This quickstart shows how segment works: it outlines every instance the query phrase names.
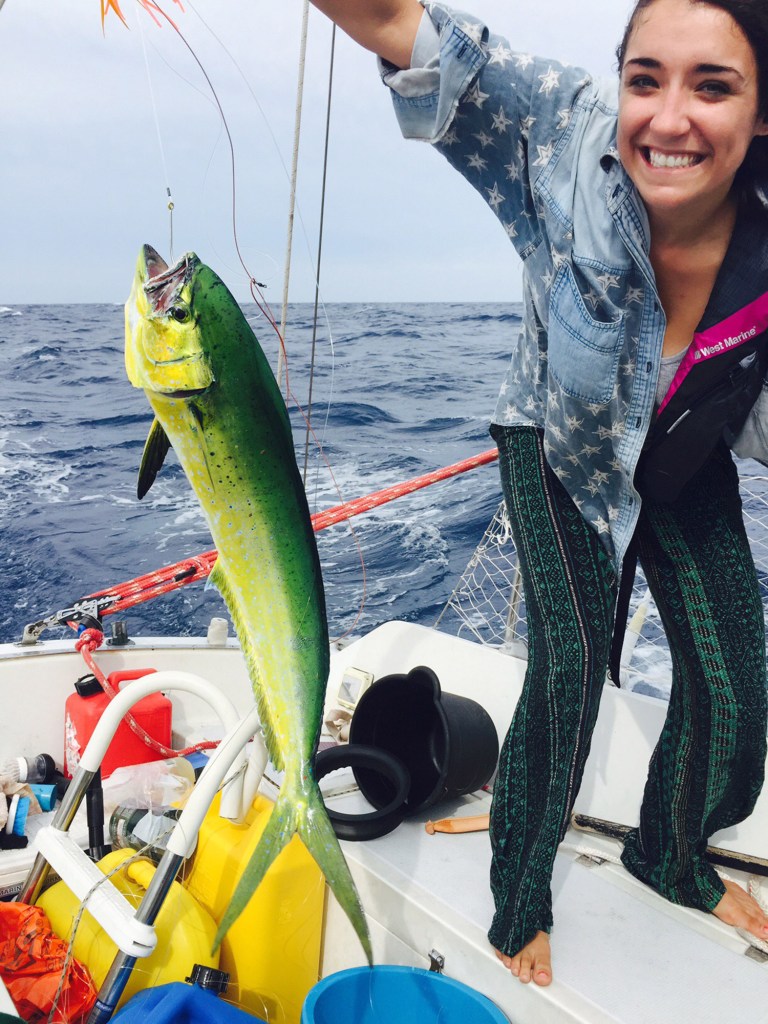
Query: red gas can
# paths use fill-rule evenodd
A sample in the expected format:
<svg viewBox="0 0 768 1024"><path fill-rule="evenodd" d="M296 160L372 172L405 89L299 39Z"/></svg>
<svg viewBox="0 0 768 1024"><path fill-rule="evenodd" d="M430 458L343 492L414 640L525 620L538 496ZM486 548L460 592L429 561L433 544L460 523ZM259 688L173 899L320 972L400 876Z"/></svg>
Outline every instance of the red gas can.
<svg viewBox="0 0 768 1024"><path fill-rule="evenodd" d="M111 701L94 677L88 676L75 683L76 691L68 697L65 704L64 773L70 778L78 766L82 754L104 710ZM153 749L139 736L132 731L127 721L123 718L103 759L101 769L102 777L106 778L119 767L162 759L163 755ZM171 701L160 692L143 698L132 707L131 716L153 739L166 746L170 746L172 708ZM122 682L136 679L154 672L153 668L112 672L107 678L111 686L117 690Z"/></svg>

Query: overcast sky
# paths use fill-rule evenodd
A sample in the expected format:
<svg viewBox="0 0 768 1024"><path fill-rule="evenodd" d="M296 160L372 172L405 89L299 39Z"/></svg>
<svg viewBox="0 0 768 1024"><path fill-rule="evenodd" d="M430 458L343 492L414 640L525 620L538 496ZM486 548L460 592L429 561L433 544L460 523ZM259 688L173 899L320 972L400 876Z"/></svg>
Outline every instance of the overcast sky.
<svg viewBox="0 0 768 1024"><path fill-rule="evenodd" d="M125 301L140 244L150 242L168 259L170 242L166 187L173 195L174 256L192 248L224 278L241 301L247 294L233 243L231 169L227 139L203 75L177 35L169 27L158 28L133 0L122 0L130 31L111 14L102 35L98 0L5 0L0 17L0 303ZM402 141L373 57L339 34L337 41L321 282L324 301L503 301L519 298L519 265L505 234L479 196L428 145ZM238 240L247 266L267 288L273 308L280 304L286 243L290 164L302 13L302 0L193 0L184 13L164 0L219 93L235 147ZM467 0L466 6L511 40L512 47L578 63L601 75L615 74L614 50L630 8L630 0ZM315 10L311 12L291 293L293 301L312 300L317 238L331 25Z"/></svg>

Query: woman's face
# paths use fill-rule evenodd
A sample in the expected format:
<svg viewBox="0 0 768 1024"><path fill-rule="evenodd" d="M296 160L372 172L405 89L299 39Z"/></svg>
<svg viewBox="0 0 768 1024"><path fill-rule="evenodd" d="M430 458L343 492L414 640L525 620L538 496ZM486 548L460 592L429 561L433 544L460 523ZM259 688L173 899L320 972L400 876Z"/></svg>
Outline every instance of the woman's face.
<svg viewBox="0 0 768 1024"><path fill-rule="evenodd" d="M688 0L657 0L641 14L627 44L620 84L618 147L621 160L653 218L683 214L709 218L727 199L736 173L754 136L768 134L768 127L758 113L758 75L754 53L745 35L727 12L704 3L692 3Z"/></svg>

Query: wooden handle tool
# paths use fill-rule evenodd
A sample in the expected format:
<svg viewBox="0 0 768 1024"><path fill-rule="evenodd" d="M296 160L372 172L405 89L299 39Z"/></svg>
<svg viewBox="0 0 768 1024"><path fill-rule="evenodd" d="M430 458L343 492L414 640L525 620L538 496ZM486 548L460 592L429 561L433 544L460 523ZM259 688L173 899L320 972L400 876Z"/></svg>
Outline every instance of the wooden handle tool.
<svg viewBox="0 0 768 1024"><path fill-rule="evenodd" d="M433 822L429 820L424 827L429 835L438 832L454 834L489 830L489 815L484 815L448 818Z"/></svg>

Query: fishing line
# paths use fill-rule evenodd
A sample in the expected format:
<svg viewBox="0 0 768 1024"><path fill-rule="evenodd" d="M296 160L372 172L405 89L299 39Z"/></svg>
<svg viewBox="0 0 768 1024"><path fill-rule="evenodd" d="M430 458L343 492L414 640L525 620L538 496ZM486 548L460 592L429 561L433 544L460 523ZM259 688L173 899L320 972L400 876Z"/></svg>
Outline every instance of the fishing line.
<svg viewBox="0 0 768 1024"><path fill-rule="evenodd" d="M290 188L289 221L291 226L297 216L301 229L301 233L307 252L309 263L313 270L316 292L316 304L318 299L327 331L331 358L331 380L323 433L324 437L331 406L335 374L335 350L332 329L328 312L319 287L319 268L315 266L310 249L308 233L300 205L296 196L295 181L296 171L288 168L283 158L277 139L266 114L247 76L229 49L192 3L188 3L189 9L193 11L198 19L208 32L216 41L235 68L260 113L273 144L274 149ZM284 340L287 316L287 278L284 282L284 290L280 332ZM300 65L303 64L305 40L305 26L302 24L302 40L300 50ZM298 158L297 125L294 131L294 149L293 162ZM287 265L289 265L293 231L289 228ZM297 91L303 90L303 75L300 74ZM300 122L301 100L297 104L297 121ZM279 362L276 376L280 382L281 367ZM286 359L282 350L279 358Z"/></svg>
<svg viewBox="0 0 768 1024"><path fill-rule="evenodd" d="M299 95L295 119L292 167L290 171L283 160L279 144L264 110L245 73L231 52L193 4L189 3L189 7L233 64L261 115L290 188L286 268L280 330L283 343L279 351L277 377L279 384L283 368L286 374L286 392L301 413L301 408L289 385L287 351L285 343L288 297L287 292L290 273L290 254L292 250L292 232L294 220L298 216L301 232L314 273L315 289L309 392L306 420L312 420L312 388L314 377L318 314L318 304L321 309L327 332L330 351L330 379L321 436L325 438L332 405L335 377L335 348L330 319L320 290L320 270L327 171L327 162L335 40L335 24L332 32L324 165L321 195L321 216L318 246L317 263L313 264L308 235L296 194L296 181L302 104L304 59L306 50L308 3L305 3L299 59L300 69L297 91ZM310 431L306 429L303 479L306 486L309 441ZM322 442L313 435L317 448L322 450ZM315 502L317 498L319 466L315 487ZM337 491L340 501L344 500L342 493Z"/></svg>
<svg viewBox="0 0 768 1024"><path fill-rule="evenodd" d="M168 60L164 54L148 39L149 44L157 57L169 70L174 75L188 87L198 94L209 105L220 114L220 109L209 93L199 88L197 84L184 74ZM204 187L207 182L215 154L224 127L221 116L218 119L219 135L211 150L206 167L204 182ZM209 33L213 35L221 47L227 52L222 42L212 31L195 9L190 4L190 9L192 9ZM233 270L227 258L223 255L218 253L218 249L214 242L210 239L213 248L223 265L229 270ZM261 252L262 256L277 266L277 260L268 253ZM173 210L172 199L168 188L167 193L171 201L169 209ZM155 112L155 121L159 134L159 125L157 115ZM147 42L146 36L142 35L143 44ZM151 75L147 64L147 72L151 82ZM171 242L172 244L172 219L171 217ZM145 64L147 61L147 55L145 50ZM138 0L139 4L143 4L143 0ZM242 72L238 66L238 70L242 77ZM171 251L174 249L171 243ZM154 102L154 91L152 95ZM178 30L177 26L173 26Z"/></svg>
<svg viewBox="0 0 768 1024"><path fill-rule="evenodd" d="M209 94L198 87L196 83L184 74L168 60L162 52L149 40L149 44L152 48L157 58L165 65L167 69L188 87L198 94L201 98L216 111L216 105ZM142 27L142 42L144 46L144 56L155 118L155 123L160 143L162 159L166 181L170 175L168 175L154 92L146 48L147 40ZM173 229L173 214L174 204L170 188L166 185L166 193L169 200L168 207L170 214L170 262L174 260ZM224 129L219 117L218 122L219 134L211 150L206 168L204 182L208 182L208 177L217 147ZM224 266L232 270L228 260L223 255L219 255L215 245L211 239L213 247ZM266 259L271 259L276 266L276 261L269 254L263 253ZM143 26L140 18L138 23Z"/></svg>
<svg viewBox="0 0 768 1024"><path fill-rule="evenodd" d="M148 58L145 33L141 19L136 19L139 24L143 55L154 121L158 142L168 201L167 208L169 212L169 262L174 263L173 224L173 215L174 205L170 185L170 180L160 124L159 115Z"/></svg>
<svg viewBox="0 0 768 1024"><path fill-rule="evenodd" d="M260 311L270 324L277 334L279 342L278 371L278 381L280 377L280 364L285 365L288 360L284 342L287 294L283 300L282 329L278 328L274 315L260 290L258 297L254 292L254 287L261 287L250 272L242 256L239 245L236 224L236 193L234 144L221 103L210 79L197 55L177 25L159 5L152 0L137 0L138 4L150 14L156 24L161 25L154 12L160 14L175 31L196 62L205 79L220 115L221 121L228 139L232 172L232 206L233 238L239 261L249 279L251 295ZM220 38L209 25L192 3L188 3L189 7L209 33L213 37L236 68L261 114L274 145L285 174L289 175L283 159L276 138L262 107L241 67ZM307 26L309 3L305 0L300 61L301 73L299 88L300 96L303 89L303 64L306 45ZM102 0L102 25L107 8L111 7L125 23L123 15L116 0ZM324 302L320 299L324 317L328 331L332 357L334 355L332 335L328 314ZM298 155L298 133L300 125L300 113L301 101L299 96L297 107L296 142L294 148L294 162ZM293 220L295 194L295 170L294 168L292 188L292 205L290 218L291 224ZM300 208L298 212L304 239L308 248L308 239ZM319 288L319 273L315 271L316 288ZM289 254L293 234L289 232ZM173 0L183 10L181 0ZM156 127L159 135L159 124L155 113ZM172 200L168 205L171 212L173 208ZM161 142L161 151L165 166L164 155ZM154 105L154 94L151 90ZM332 374L334 364L332 359ZM168 176L166 167L166 181Z"/></svg>
<svg viewBox="0 0 768 1024"><path fill-rule="evenodd" d="M282 156L279 144L264 110L245 73L231 52L220 37L200 13L192 3L187 4L203 26L216 42L235 68L259 112L273 144L274 150L287 180L290 182L290 173ZM302 232L308 251L309 247L306 230L299 207L298 211L299 221L302 226ZM285 335L285 299L284 301L281 334Z"/></svg>
<svg viewBox="0 0 768 1024"><path fill-rule="evenodd" d="M322 444L311 423L311 392L315 360L317 312L319 300L319 267L322 249L322 228L327 170L328 136L330 118L335 40L335 25L332 33L331 64L329 81L324 168L323 175L323 200L321 210L321 226L316 273L315 307L310 380L309 415L302 407L290 387L287 354L283 331L278 326L257 282L246 265L241 253L237 232L236 158L234 144L224 110L211 80L198 57L182 33L159 6L159 11L169 22L193 57L202 72L217 106L229 145L231 165L233 239L240 263L248 276L251 293L258 307L274 329L279 341L282 364L285 374L286 394L290 397L306 425L306 435L304 477L306 481L308 439L312 436L340 500L344 498ZM363 595L353 625L339 639L344 638L354 629L362 614L366 600L367 580L363 551L355 529L350 523L348 527L352 536L360 558ZM214 33L209 29L241 73L240 69L227 49ZM299 101L297 108L297 131L300 124L301 105ZM300 91L303 85L303 54L300 81ZM306 41L306 19L303 28L303 46ZM297 161L298 147L298 143L294 148L294 161ZM293 203L289 220L292 227L294 210ZM292 183L292 194L295 202L295 179ZM195 10L202 23L208 28L205 22ZM326 426L329 413L329 407L326 413ZM305 14L309 8L305 3Z"/></svg>
<svg viewBox="0 0 768 1024"><path fill-rule="evenodd" d="M230 156L230 172L232 204L232 227L233 243L241 266L248 278L250 291L255 302L277 334L281 349L284 350L284 344L275 319L263 294L259 283L248 268L241 251L237 226L237 191L235 147L226 116L217 92L209 75L195 51L179 28L159 5L153 4L153 8L162 16L173 29L196 63L207 84L218 111L227 140Z"/></svg>
<svg viewBox="0 0 768 1024"><path fill-rule="evenodd" d="M221 102L212 81L199 57L182 32L161 6L152 3L152 7L165 19L175 32L196 63L207 84L216 107L227 139L230 157L230 172L232 207L232 216L231 221L233 242L239 262L249 281L249 289L253 300L277 335L281 353L286 357L284 341L268 303L261 290L261 286L249 269L242 254L237 227L237 196L236 159L234 143L227 119ZM286 369L286 387L288 387L288 378ZM142 4L144 0L137 0Z"/></svg>

